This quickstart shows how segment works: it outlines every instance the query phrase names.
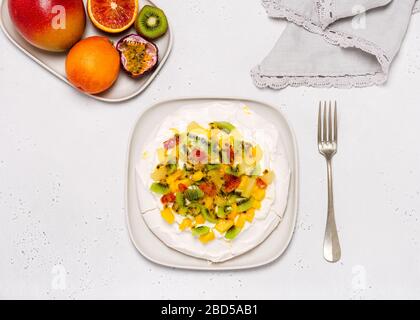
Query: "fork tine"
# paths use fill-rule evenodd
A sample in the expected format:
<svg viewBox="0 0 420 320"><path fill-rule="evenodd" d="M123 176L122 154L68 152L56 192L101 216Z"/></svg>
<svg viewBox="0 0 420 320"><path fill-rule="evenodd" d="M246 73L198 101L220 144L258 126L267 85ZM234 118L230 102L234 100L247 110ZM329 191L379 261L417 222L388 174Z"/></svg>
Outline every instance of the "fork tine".
<svg viewBox="0 0 420 320"><path fill-rule="evenodd" d="M319 104L318 121L318 144L321 143L322 129L322 123L321 119L322 109L322 103L320 100Z"/></svg>
<svg viewBox="0 0 420 320"><path fill-rule="evenodd" d="M337 101L335 101L334 106L334 142L338 143L337 142L338 129L337 126Z"/></svg>
<svg viewBox="0 0 420 320"><path fill-rule="evenodd" d="M332 107L331 109L332 104L330 100L329 102L328 115L328 141L331 142L333 141L333 133L332 116Z"/></svg>
<svg viewBox="0 0 420 320"><path fill-rule="evenodd" d="M324 101L324 105L323 112L324 112L323 117L323 142L326 142L327 140L327 103L328 102Z"/></svg>

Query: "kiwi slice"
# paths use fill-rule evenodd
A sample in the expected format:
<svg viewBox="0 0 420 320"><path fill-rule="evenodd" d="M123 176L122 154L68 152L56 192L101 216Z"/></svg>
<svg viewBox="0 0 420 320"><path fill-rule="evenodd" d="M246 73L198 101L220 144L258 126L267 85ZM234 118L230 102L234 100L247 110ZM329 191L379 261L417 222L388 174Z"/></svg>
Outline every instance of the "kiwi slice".
<svg viewBox="0 0 420 320"><path fill-rule="evenodd" d="M168 185L160 183L156 183L156 182L152 184L150 188L151 191L158 194L167 194L170 190Z"/></svg>
<svg viewBox="0 0 420 320"><path fill-rule="evenodd" d="M201 236L206 234L210 232L210 228L207 226L196 226L198 227L194 227L191 229L193 237L194 236Z"/></svg>
<svg viewBox="0 0 420 320"><path fill-rule="evenodd" d="M165 13L160 9L156 7L148 5L145 5L139 13L136 19L135 24L135 28L138 34L142 36L147 39L152 40L156 39L162 36L167 32L168 26L168 22Z"/></svg>
<svg viewBox="0 0 420 320"><path fill-rule="evenodd" d="M237 226L233 226L226 232L225 237L226 239L231 240L235 239L240 232L241 232L241 228L235 227Z"/></svg>

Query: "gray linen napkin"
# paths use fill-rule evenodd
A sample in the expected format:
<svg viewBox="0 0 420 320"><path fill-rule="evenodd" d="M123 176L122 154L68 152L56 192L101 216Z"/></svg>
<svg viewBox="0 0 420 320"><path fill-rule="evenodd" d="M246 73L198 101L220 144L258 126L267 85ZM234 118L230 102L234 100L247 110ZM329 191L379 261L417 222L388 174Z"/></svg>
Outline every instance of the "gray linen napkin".
<svg viewBox="0 0 420 320"><path fill-rule="evenodd" d="M420 12L420 1L414 0L262 0L263 4L269 16L273 18L285 18L290 22L272 50L262 62L250 72L256 86L279 89L289 86L336 87L340 88L363 87L382 84L386 81L391 63L397 54L403 41L413 12Z"/></svg>

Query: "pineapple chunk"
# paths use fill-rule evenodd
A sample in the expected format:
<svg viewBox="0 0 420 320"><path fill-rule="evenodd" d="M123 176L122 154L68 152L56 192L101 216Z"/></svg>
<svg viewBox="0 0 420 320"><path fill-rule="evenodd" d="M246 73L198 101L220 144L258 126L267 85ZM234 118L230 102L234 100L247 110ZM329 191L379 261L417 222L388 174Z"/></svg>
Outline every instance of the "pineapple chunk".
<svg viewBox="0 0 420 320"><path fill-rule="evenodd" d="M236 220L235 225L238 228L243 228L247 220L246 218L246 214L240 214Z"/></svg>
<svg viewBox="0 0 420 320"><path fill-rule="evenodd" d="M200 214L201 215L197 215L195 218L195 223L196 225L200 225L205 223L205 218Z"/></svg>
<svg viewBox="0 0 420 320"><path fill-rule="evenodd" d="M188 218L185 218L181 223L179 226L179 228L182 232L183 231L188 228L191 228L192 224L192 220Z"/></svg>
<svg viewBox="0 0 420 320"><path fill-rule="evenodd" d="M167 207L161 211L161 215L165 221L169 224L173 224L175 219L175 217L173 213L172 212L171 208Z"/></svg>
<svg viewBox="0 0 420 320"><path fill-rule="evenodd" d="M261 178L267 185L271 184L275 178L275 175L273 171L269 171L265 173L264 173L262 177Z"/></svg>
<svg viewBox="0 0 420 320"><path fill-rule="evenodd" d="M182 170L177 170L177 171L170 175L166 180L167 184L171 185L172 184L178 179L182 176L183 173Z"/></svg>
<svg viewBox="0 0 420 320"><path fill-rule="evenodd" d="M218 232L223 233L225 232L232 227L234 223L233 222L232 220L219 220L217 224L216 223L215 228Z"/></svg>
<svg viewBox="0 0 420 320"><path fill-rule="evenodd" d="M203 244L205 244L215 239L215 236L213 231L208 232L207 234L203 235L200 236L199 239Z"/></svg>
<svg viewBox="0 0 420 320"><path fill-rule="evenodd" d="M249 209L245 214L246 221L249 221L247 222L252 223L253 220L255 215L255 209L253 208L251 209Z"/></svg>
<svg viewBox="0 0 420 320"><path fill-rule="evenodd" d="M204 202L205 207L210 210L211 208L212 210L214 198L210 197L205 197Z"/></svg>
<svg viewBox="0 0 420 320"><path fill-rule="evenodd" d="M258 209L257 210L261 208L261 202L255 199L252 199L252 206L254 209Z"/></svg>
<svg viewBox="0 0 420 320"><path fill-rule="evenodd" d="M244 197L249 198L251 195L253 190L256 183L256 178L254 177L250 177L247 184L242 190L241 195Z"/></svg>
<svg viewBox="0 0 420 320"><path fill-rule="evenodd" d="M265 198L266 193L265 189L261 189L257 187L254 187L252 194L253 196L256 200L261 201Z"/></svg>
<svg viewBox="0 0 420 320"><path fill-rule="evenodd" d="M238 215L237 211L233 211L232 209L232 212L227 216L229 220L235 220L235 219L237 216Z"/></svg>
<svg viewBox="0 0 420 320"><path fill-rule="evenodd" d="M200 181L204 176L204 175L202 171L198 171L194 173L192 177L192 180L195 181Z"/></svg>
<svg viewBox="0 0 420 320"><path fill-rule="evenodd" d="M165 179L166 177L167 170L165 166L163 164L155 169L151 175L151 178L155 181L160 181Z"/></svg>

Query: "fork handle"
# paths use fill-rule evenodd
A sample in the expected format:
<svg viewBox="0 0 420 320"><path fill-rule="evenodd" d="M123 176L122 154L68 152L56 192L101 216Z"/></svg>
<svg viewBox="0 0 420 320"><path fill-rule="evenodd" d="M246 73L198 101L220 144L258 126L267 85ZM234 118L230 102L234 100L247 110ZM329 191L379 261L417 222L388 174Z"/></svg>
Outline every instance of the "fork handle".
<svg viewBox="0 0 420 320"><path fill-rule="evenodd" d="M336 262L340 260L341 256L341 250L338 235L335 219L334 205L333 198L333 187L332 166L331 159L327 159L328 188L328 211L326 227L324 242L324 258L329 262Z"/></svg>

